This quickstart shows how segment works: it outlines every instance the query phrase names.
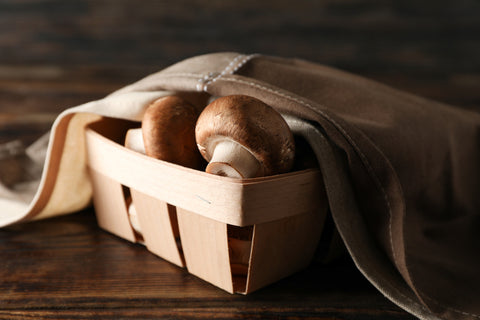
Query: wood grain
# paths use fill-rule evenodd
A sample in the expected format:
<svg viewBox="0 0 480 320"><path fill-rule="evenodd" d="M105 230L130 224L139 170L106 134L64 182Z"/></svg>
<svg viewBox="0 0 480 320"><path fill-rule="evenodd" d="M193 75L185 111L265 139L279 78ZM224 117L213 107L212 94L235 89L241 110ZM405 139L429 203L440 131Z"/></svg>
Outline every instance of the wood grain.
<svg viewBox="0 0 480 320"><path fill-rule="evenodd" d="M312 211L322 206L322 199L317 196L323 190L320 181L320 171L315 169L304 170L297 173L290 173L274 176L253 178L242 180L216 176L149 157L125 148L121 145L114 142L114 135L125 136L125 131L120 128L121 123L105 118L90 125L85 132L89 167L116 181L118 185L122 184L131 188L188 210L218 221L238 226L252 225L290 216L299 212ZM108 194L110 188L106 188L104 194ZM110 135L105 131L114 131Z"/></svg>
<svg viewBox="0 0 480 320"><path fill-rule="evenodd" d="M145 0L140 4L132 0L21 0L2 0L0 4L0 98L2 110L16 113L33 109L52 112L100 97L124 85L187 57L212 51L238 51L248 53L257 52L282 56L298 57L330 65L371 77L410 91L444 101L471 107L478 106L480 99L479 81L480 73L480 18L480 2L473 0L453 1L392 1L370 0L313 1L301 0L292 5L291 1L209 1L195 0L171 1Z"/></svg>
<svg viewBox="0 0 480 320"><path fill-rule="evenodd" d="M149 251L170 262L181 267L185 267L185 262L182 255L181 248L176 242L178 235L178 225L172 217L176 217L176 208L165 202L149 196L134 189L129 189L133 200L133 204L137 213L140 231L145 244Z"/></svg>
<svg viewBox="0 0 480 320"><path fill-rule="evenodd" d="M304 271L247 296L229 294L189 274L185 271L147 252L143 246L122 240L99 229L96 224L93 210L86 210L77 214L0 229L0 313L2 319L40 318L45 319L80 319L100 317L107 319L128 319L132 317L147 319L161 318L189 319L198 318L293 319L298 318L335 319L413 319L386 300L371 287L348 260L327 266L316 264Z"/></svg>
<svg viewBox="0 0 480 320"><path fill-rule="evenodd" d="M480 108L480 4L477 0L445 1L388 0L262 1L143 0L1 0L0 8L0 143L16 139L29 143L48 130L56 115L66 108L100 98L121 87L182 59L198 54L216 51L254 52L306 59L344 69L426 97L476 110ZM164 318L187 319L199 318L248 319L414 319L383 297L365 280L349 260L326 266L315 264L305 271L247 296L230 295L147 252L143 246L129 243L100 230L96 225L93 209L78 214L6 228L0 230L0 319L153 319Z"/></svg>

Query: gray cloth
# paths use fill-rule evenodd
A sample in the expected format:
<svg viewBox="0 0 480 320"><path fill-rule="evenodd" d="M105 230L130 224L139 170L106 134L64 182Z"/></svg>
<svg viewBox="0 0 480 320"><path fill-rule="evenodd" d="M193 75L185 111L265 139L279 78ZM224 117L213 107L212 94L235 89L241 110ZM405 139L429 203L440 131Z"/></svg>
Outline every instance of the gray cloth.
<svg viewBox="0 0 480 320"><path fill-rule="evenodd" d="M31 177L25 179L21 171L33 160L21 152L12 151L11 157L21 156L26 166L20 165L20 173L8 175L3 187L11 193L1 200L0 226L76 211L88 205L91 198L91 188L85 168L86 163L83 131L86 125L102 115L121 119L140 120L147 105L156 98L176 92L201 101L211 96L242 94L257 97L284 114L293 131L306 137L315 152L321 169L333 218L348 251L365 277L387 297L404 309L423 319L480 319L480 241L478 236L480 199L477 194L480 187L479 115L405 93L366 79L334 69L300 60L231 53L220 53L196 57L186 60L119 90L106 98L67 110L59 116L52 128L43 172L35 196L24 196L15 181L36 180Z"/></svg>

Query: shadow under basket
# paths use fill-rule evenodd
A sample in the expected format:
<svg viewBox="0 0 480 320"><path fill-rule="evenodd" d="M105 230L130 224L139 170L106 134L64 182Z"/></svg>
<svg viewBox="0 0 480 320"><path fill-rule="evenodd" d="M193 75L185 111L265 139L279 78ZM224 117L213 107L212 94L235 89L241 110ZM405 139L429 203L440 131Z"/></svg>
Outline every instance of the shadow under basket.
<svg viewBox="0 0 480 320"><path fill-rule="evenodd" d="M247 294L307 267L311 261L320 238L327 209L325 195L319 170L311 169L273 176L250 179L236 179L209 174L152 158L123 147L123 140L127 129L134 125L130 122L104 118L86 127L86 141L89 170L93 187L93 199L99 226L107 231L127 240L144 244L149 251L162 258L181 267L186 267L190 273L231 293ZM132 204L135 209L138 227L133 224L129 208Z"/></svg>

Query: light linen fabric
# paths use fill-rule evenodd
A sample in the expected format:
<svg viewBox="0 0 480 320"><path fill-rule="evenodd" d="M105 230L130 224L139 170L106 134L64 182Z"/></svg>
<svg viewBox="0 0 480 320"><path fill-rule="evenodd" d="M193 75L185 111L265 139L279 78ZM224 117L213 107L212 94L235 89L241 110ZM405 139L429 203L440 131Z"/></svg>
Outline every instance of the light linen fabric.
<svg viewBox="0 0 480 320"><path fill-rule="evenodd" d="M206 101L209 96L244 94L259 98L283 114L294 132L305 137L314 150L321 169L331 211L336 227L357 267L376 288L396 304L422 319L480 319L480 313L480 215L480 167L480 114L421 98L345 72L300 60L232 53L216 53L188 59L121 89L103 99L66 110L55 121L48 139L44 138L26 150L13 143L0 149L0 165L11 170L0 170L0 226L74 212L90 204L92 191L87 173L84 139L84 127L102 116L140 121L147 105L159 97L173 93L186 95L195 100ZM45 158L42 175L40 170L43 154Z"/></svg>

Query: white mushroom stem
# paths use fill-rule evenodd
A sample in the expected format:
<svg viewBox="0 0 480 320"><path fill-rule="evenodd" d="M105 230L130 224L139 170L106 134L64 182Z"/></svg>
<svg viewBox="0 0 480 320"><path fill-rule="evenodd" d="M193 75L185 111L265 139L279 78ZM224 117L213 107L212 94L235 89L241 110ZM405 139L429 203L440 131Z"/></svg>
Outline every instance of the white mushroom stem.
<svg viewBox="0 0 480 320"><path fill-rule="evenodd" d="M215 146L211 160L206 169L206 172L222 176L238 178L249 178L257 176L261 167L260 163L249 150L240 144L230 139L226 139L218 142Z"/></svg>
<svg viewBox="0 0 480 320"><path fill-rule="evenodd" d="M130 205L128 207L129 220L132 227L137 233L142 234L142 232L140 226L136 209L133 203L130 203Z"/></svg>
<svg viewBox="0 0 480 320"><path fill-rule="evenodd" d="M145 154L145 149L143 139L142 128L138 128L136 129L131 129L127 131L125 138L125 142L124 144L126 148L133 150L140 153ZM142 233L138 219L137 213L133 202L128 201L128 206L127 210L129 218L130 223L132 227L137 233L141 235Z"/></svg>
<svg viewBox="0 0 480 320"><path fill-rule="evenodd" d="M140 153L145 154L145 148L143 138L142 130L141 128L137 128L135 129L131 129L127 131L125 139L125 147Z"/></svg>

